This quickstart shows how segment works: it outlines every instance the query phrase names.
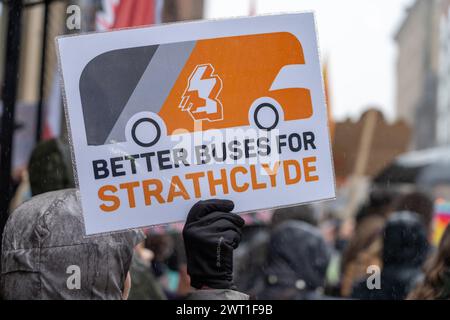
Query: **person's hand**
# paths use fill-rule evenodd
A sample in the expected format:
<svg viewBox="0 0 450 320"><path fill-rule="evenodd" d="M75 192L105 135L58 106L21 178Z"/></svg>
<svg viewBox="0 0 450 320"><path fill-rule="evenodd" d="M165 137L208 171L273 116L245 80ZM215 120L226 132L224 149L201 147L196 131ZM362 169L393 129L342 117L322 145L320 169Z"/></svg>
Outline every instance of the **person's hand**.
<svg viewBox="0 0 450 320"><path fill-rule="evenodd" d="M230 212L234 207L234 202L227 200L211 199L213 200L199 201L193 206L188 215L183 231L184 242L186 251L187 261L187 270L191 280L191 286L198 289L204 288L223 289L234 289L233 276L233 250L237 248L241 238L241 230L244 224L244 220L236 214Z"/></svg>

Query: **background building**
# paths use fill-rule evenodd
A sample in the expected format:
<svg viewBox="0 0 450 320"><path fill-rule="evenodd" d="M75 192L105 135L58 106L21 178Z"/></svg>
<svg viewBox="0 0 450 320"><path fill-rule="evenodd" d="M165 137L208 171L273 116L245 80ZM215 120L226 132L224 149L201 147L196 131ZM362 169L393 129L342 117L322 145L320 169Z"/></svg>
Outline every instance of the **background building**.
<svg viewBox="0 0 450 320"><path fill-rule="evenodd" d="M450 21L449 16L450 0L416 0L412 6L408 9L407 14L395 37L398 48L397 71L397 114L398 118L405 121L413 128L412 139L410 149L421 149L450 144Z"/></svg>
<svg viewBox="0 0 450 320"><path fill-rule="evenodd" d="M439 21L439 57L438 80L437 113L437 133L436 131L438 145L446 145L450 144L450 0L441 1Z"/></svg>
<svg viewBox="0 0 450 320"><path fill-rule="evenodd" d="M128 27L186 20L202 19L203 13L203 0L54 0L48 2L47 37L45 44L45 65L42 64L43 42L45 11L44 2L31 5L32 1L23 0L21 39L19 63L17 101L16 105L14 141L12 150L13 176L18 176L26 168L29 156L37 141L37 131L38 105L41 98L43 102L41 140L66 134L63 107L60 89L55 42L55 37L64 34L86 32L116 28ZM72 5L76 5L80 10L80 29L68 30L66 23L72 13L66 10ZM6 43L7 15L7 8L0 1L0 41ZM0 82L3 75L4 63L0 63ZM4 61L5 50L0 50L0 60ZM2 109L2 102L0 98L0 117ZM100 28L99 20L105 23ZM41 79L43 80L41 93Z"/></svg>
<svg viewBox="0 0 450 320"><path fill-rule="evenodd" d="M437 90L438 78L439 50L439 32L440 0L416 0L412 6L408 9L407 14L395 37L398 47L397 70L397 115L399 119L403 120L414 129L411 145L412 149L422 149L436 145Z"/></svg>

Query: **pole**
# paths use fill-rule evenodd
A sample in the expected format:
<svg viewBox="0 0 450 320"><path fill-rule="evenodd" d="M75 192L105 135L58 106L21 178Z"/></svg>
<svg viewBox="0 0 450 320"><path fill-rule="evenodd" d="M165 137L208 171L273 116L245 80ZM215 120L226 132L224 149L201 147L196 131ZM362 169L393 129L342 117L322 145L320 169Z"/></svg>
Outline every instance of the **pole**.
<svg viewBox="0 0 450 320"><path fill-rule="evenodd" d="M6 45L6 49L4 73L4 81L2 91L3 108L0 139L0 239L2 238L3 230L7 220L9 203L12 196L11 170L12 148L15 112L15 106L17 93L19 68L19 54L21 26L21 19L23 4L23 0L8 1L8 21ZM1 240L0 242L0 250L1 248Z"/></svg>
<svg viewBox="0 0 450 320"><path fill-rule="evenodd" d="M44 6L43 36L42 40L41 61L40 75L39 94L39 98L37 106L37 116L36 135L35 139L37 144L41 140L42 134L44 110L44 97L45 79L46 57L46 53L48 33L48 28L47 28L49 16L49 2L50 1L46 0Z"/></svg>
<svg viewBox="0 0 450 320"><path fill-rule="evenodd" d="M350 191L349 200L344 211L344 217L352 219L356 213L361 195L364 190L365 177L367 173L367 166L369 162L371 149L377 123L377 113L371 109L363 120L363 126L357 155L352 176L350 178Z"/></svg>

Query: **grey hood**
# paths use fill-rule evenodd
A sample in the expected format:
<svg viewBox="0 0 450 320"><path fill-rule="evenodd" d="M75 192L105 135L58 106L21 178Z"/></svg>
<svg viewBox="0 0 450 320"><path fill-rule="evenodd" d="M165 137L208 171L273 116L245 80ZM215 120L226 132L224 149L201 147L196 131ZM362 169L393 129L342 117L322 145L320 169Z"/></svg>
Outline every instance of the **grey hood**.
<svg viewBox="0 0 450 320"><path fill-rule="evenodd" d="M131 262L134 246L145 238L141 231L130 231L85 237L84 232L84 224L77 192L74 188L42 194L34 197L17 208L10 216L4 231L2 242L0 294L5 299L121 299L125 280Z"/></svg>
<svg viewBox="0 0 450 320"><path fill-rule="evenodd" d="M318 228L304 222L291 220L284 222L275 228L272 233L268 251L268 264L265 271L269 285L276 285L297 287L297 289L306 291L315 290L324 286L327 267L331 256L331 252L324 240ZM296 286L302 284L300 288Z"/></svg>

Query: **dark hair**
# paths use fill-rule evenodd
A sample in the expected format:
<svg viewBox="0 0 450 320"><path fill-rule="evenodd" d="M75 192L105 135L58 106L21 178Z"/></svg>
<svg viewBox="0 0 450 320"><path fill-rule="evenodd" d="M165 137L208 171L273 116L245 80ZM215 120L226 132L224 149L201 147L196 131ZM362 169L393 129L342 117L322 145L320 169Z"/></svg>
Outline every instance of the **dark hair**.
<svg viewBox="0 0 450 320"><path fill-rule="evenodd" d="M392 206L398 194L391 190L383 190L375 189L371 191L369 198L365 204L360 208L356 215L355 220L356 224L358 224L364 220L367 217L374 215L385 217L392 211Z"/></svg>
<svg viewBox="0 0 450 320"><path fill-rule="evenodd" d="M413 192L400 197L396 205L395 211L410 211L414 212L418 214L422 222L429 232L433 217L434 207L432 200L425 194L421 192Z"/></svg>
<svg viewBox="0 0 450 320"><path fill-rule="evenodd" d="M59 139L52 139L50 140L42 141L33 150L29 161L28 168L31 192L33 196L48 192L75 187L70 159L70 151L67 145L63 144Z"/></svg>
<svg viewBox="0 0 450 320"><path fill-rule="evenodd" d="M450 224L446 229L442 237L437 251L429 260L426 265L425 270L424 280L412 291L408 297L408 299L450 299Z"/></svg>
<svg viewBox="0 0 450 320"><path fill-rule="evenodd" d="M287 220L296 220L303 221L310 224L314 226L318 226L318 221L313 208L309 205L299 205L301 206L288 207L276 209L272 217L272 227L276 226Z"/></svg>
<svg viewBox="0 0 450 320"><path fill-rule="evenodd" d="M377 239L381 239L383 229L385 224L385 219L381 216L373 215L362 218L362 219L355 229L354 233L343 252L342 256L341 265L342 272L344 273L349 264L357 259L360 254L368 249Z"/></svg>

